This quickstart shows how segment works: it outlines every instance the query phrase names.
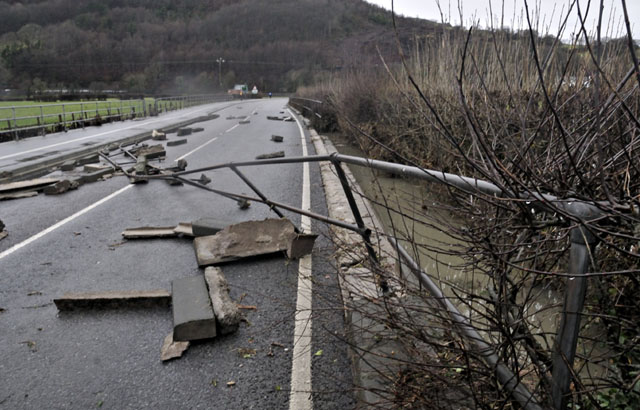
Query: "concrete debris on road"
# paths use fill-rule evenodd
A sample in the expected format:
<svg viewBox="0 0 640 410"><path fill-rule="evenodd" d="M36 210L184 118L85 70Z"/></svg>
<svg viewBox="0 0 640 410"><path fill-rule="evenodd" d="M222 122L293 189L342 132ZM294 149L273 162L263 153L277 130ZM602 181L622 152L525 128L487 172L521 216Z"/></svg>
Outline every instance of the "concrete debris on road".
<svg viewBox="0 0 640 410"><path fill-rule="evenodd" d="M174 340L179 341L188 341L206 339L212 338L216 336L216 321L203 274L195 276L178 279L172 281L172 298L174 331Z"/></svg>
<svg viewBox="0 0 640 410"><path fill-rule="evenodd" d="M192 128L184 127L186 128L182 128L178 129L177 134L178 137L182 136L186 136L192 134Z"/></svg>
<svg viewBox="0 0 640 410"><path fill-rule="evenodd" d="M67 192L67 191L77 189L80 184L76 181L71 181L66 179L58 182L54 184L44 187L43 192L46 195L58 195Z"/></svg>
<svg viewBox="0 0 640 410"><path fill-rule="evenodd" d="M96 153L97 154L92 154L81 158L75 161L76 166L80 166L88 164L96 163L100 162L100 158L98 154Z"/></svg>
<svg viewBox="0 0 640 410"><path fill-rule="evenodd" d="M176 227L142 227L126 229L126 230L122 232L122 236L127 239L139 239L158 238L177 237L178 235L175 230Z"/></svg>
<svg viewBox="0 0 640 410"><path fill-rule="evenodd" d="M223 335L229 334L234 332L238 329L242 316L237 306L232 300L229 294L229 289L228 284L221 270L215 267L208 267L205 271L204 276L209 290L209 294L219 332Z"/></svg>
<svg viewBox="0 0 640 410"><path fill-rule="evenodd" d="M187 140L185 139L181 139L179 140L172 140L167 142L167 146L175 146L182 145L187 143Z"/></svg>
<svg viewBox="0 0 640 410"><path fill-rule="evenodd" d="M137 157L144 156L149 160L157 158L166 157L166 152L162 144L158 144L150 146L145 145L132 149L131 153Z"/></svg>
<svg viewBox="0 0 640 410"><path fill-rule="evenodd" d="M317 239L318 235L312 234L298 234L290 241L289 246L286 251L287 255L290 259L298 259L306 255L311 253L316 239Z"/></svg>
<svg viewBox="0 0 640 410"><path fill-rule="evenodd" d="M137 161L132 173L133 177L130 178L130 183L135 184L140 183L144 183L148 182L148 179L143 177L149 174L147 173L148 163L146 155L140 155L137 157Z"/></svg>
<svg viewBox="0 0 640 410"><path fill-rule="evenodd" d="M274 152L272 153L259 155L255 157L256 160L267 159L278 158L285 157L285 155L284 151L277 151L279 152Z"/></svg>
<svg viewBox="0 0 640 410"><path fill-rule="evenodd" d="M200 219L193 221L191 225L193 235L197 237L204 236L214 235L223 229L229 224L221 221L214 218L200 218Z"/></svg>
<svg viewBox="0 0 640 410"><path fill-rule="evenodd" d="M103 164L88 164L83 167L83 171L87 173L92 173L98 171L102 171L106 169L107 169L111 171L114 169L109 165Z"/></svg>
<svg viewBox="0 0 640 410"><path fill-rule="evenodd" d="M162 362L177 358L180 358L190 345L190 341L184 341L180 342L174 341L173 334L173 330L165 337L161 351L161 358Z"/></svg>
<svg viewBox="0 0 640 410"><path fill-rule="evenodd" d="M247 209L251 206L251 202L243 198L242 199L238 199L237 202L238 207L242 210L246 210Z"/></svg>
<svg viewBox="0 0 640 410"><path fill-rule="evenodd" d="M313 236L305 236L300 239L300 235L296 234L294 225L288 219L266 219L262 221L250 221L228 226L214 235L199 237L194 238L194 245L198 265L202 267L235 261L240 259L290 251L295 251L295 256L299 257L302 252L311 250L310 243ZM301 241L293 246L293 240Z"/></svg>
<svg viewBox="0 0 640 410"><path fill-rule="evenodd" d="M60 170L63 171L72 171L75 169L76 165L76 161L74 160L70 160L63 162L64 163L60 166Z"/></svg>
<svg viewBox="0 0 640 410"><path fill-rule="evenodd" d="M269 120L280 121L291 122L295 121L292 117L288 116L267 116L268 121Z"/></svg>
<svg viewBox="0 0 640 410"><path fill-rule="evenodd" d="M5 230L5 224L0 219L0 240L1 240L8 236L8 234Z"/></svg>
<svg viewBox="0 0 640 410"><path fill-rule="evenodd" d="M276 135L272 135L271 137L271 141L278 142L278 143L283 142L283 136Z"/></svg>
<svg viewBox="0 0 640 410"><path fill-rule="evenodd" d="M167 140L166 133L158 131L154 129L152 132L151 136L152 140L161 141Z"/></svg>
<svg viewBox="0 0 640 410"><path fill-rule="evenodd" d="M204 130L204 128L200 127L195 127L197 128L192 128L192 133L196 133L203 132Z"/></svg>
<svg viewBox="0 0 640 410"><path fill-rule="evenodd" d="M17 192L22 191L41 191L45 186L53 184L58 182L62 179L58 178L39 178L30 180L15 182L4 184L0 184L0 194L5 194Z"/></svg>
<svg viewBox="0 0 640 410"><path fill-rule="evenodd" d="M96 182L101 179L105 179L109 174L113 175L115 171L112 167L106 166L98 170L88 173L80 175L75 181L81 184L88 183Z"/></svg>
<svg viewBox="0 0 640 410"><path fill-rule="evenodd" d="M126 239L139 239L162 238L169 238L183 236L193 237L194 235L192 227L192 224L180 222L177 226L165 227L147 227L129 228L122 232L122 236Z"/></svg>
<svg viewBox="0 0 640 410"><path fill-rule="evenodd" d="M192 224L190 223L185 223L181 222L174 228L174 232L180 235L184 236L191 237L195 236L193 231Z"/></svg>
<svg viewBox="0 0 640 410"><path fill-rule="evenodd" d="M24 192L21 192L4 194L0 194L0 201L5 200L19 199L32 197L38 195L38 191L28 191Z"/></svg>
<svg viewBox="0 0 640 410"><path fill-rule="evenodd" d="M247 119L239 121L239 124L249 124L250 122L250 120L245 120Z"/></svg>
<svg viewBox="0 0 640 410"><path fill-rule="evenodd" d="M171 301L171 295L165 290L154 290L150 291L116 291L98 292L76 293L66 293L60 298L54 299L54 303L59 311L72 311L78 309L95 309L118 308L157 307L168 307Z"/></svg>
<svg viewBox="0 0 640 410"><path fill-rule="evenodd" d="M191 179L192 181L200 183L202 185L207 185L212 182L212 180L204 174L201 174L200 178L196 179Z"/></svg>

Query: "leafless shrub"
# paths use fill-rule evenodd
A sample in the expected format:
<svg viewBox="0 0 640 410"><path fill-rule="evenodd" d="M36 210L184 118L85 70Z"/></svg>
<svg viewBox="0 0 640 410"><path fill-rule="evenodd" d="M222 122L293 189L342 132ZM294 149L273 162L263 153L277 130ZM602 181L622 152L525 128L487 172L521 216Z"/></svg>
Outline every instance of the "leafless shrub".
<svg viewBox="0 0 640 410"><path fill-rule="evenodd" d="M403 66L386 66L386 76L369 72L350 73L312 92L333 106L340 126L370 156L479 178L493 183L512 198L500 198L450 186L425 186L377 175L364 191L386 223L387 234L398 238L491 345L502 362L533 392L543 407L552 407L552 371L555 334L562 306L569 262L569 230L579 226L597 238L598 247L590 248L589 288L583 313L570 401L575 408L631 408L640 405L640 304L638 300L640 257L640 68L629 25L619 39L603 41L602 2L594 2L589 11L575 1L566 13L576 13L583 22L588 12L599 16L600 23L591 36L583 23L578 34L570 43L560 42L561 30L556 36L538 35L526 1L523 31L446 28L416 42L414 55L405 57ZM399 332L411 359L403 362L388 400L399 407L455 407L504 408L513 405L511 397L493 377L493 371L466 342L458 337L449 318L414 281L398 280L404 296L386 301L383 325ZM596 205L602 217L588 220L569 213L563 205L577 200ZM562 202L534 201L542 194L554 195Z"/></svg>

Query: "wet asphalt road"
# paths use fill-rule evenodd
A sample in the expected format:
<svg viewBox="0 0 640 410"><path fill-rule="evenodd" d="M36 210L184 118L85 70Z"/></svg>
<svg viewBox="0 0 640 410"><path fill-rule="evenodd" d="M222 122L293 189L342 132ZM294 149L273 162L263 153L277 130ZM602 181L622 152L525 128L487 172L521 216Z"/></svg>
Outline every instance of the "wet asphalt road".
<svg viewBox="0 0 640 410"><path fill-rule="evenodd" d="M245 310L246 321L237 333L193 344L181 359L165 363L160 362L160 346L172 327L171 309L88 311L59 314L51 301L65 292L170 289L172 279L200 274L190 239L137 240L123 241L120 233L126 228L147 225L168 226L209 216L231 223L274 216L266 207L255 203L247 210L240 210L235 202L194 188L170 186L160 180L129 187L125 177L85 185L67 194L0 202L0 217L6 224L10 236L0 242L0 253L111 194L120 192L109 200L0 260L0 367L0 408L15 409L196 409L288 409L298 263L276 256L226 265L222 268L230 284L232 299L245 305L256 305L257 310ZM301 143L297 123L268 121L266 117L284 110L286 99L250 101L224 109L218 119L193 125L206 130L187 137L188 144L168 148L166 164L208 142L212 142L187 157L190 169L223 162L251 160L257 155L282 150L289 156L301 155ZM354 408L350 369L345 346L338 342L344 331L330 243L324 234L326 226L313 222L313 231L321 234L313 253L314 300L312 353L313 400L315 409ZM301 164L248 167L243 171L270 199L301 206L302 170ZM214 188L252 194L230 171L207 172ZM317 164L311 164L311 210L327 214ZM227 120L228 116L249 116L250 124L238 124L239 119ZM270 141L271 134L284 135L285 141L279 144ZM284 212L299 226L300 217ZM307 138L310 154L314 150Z"/></svg>

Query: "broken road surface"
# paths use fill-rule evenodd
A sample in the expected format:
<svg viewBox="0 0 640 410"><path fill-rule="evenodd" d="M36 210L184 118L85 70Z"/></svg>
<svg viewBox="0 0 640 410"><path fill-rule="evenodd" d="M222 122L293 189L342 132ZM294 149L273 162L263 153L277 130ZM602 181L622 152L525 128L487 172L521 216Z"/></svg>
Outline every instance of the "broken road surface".
<svg viewBox="0 0 640 410"><path fill-rule="evenodd" d="M61 314L52 301L69 293L163 290L170 294L172 280L204 274L194 255L193 240L184 237L148 240L123 239L122 232L128 227L177 227L178 222L194 222L205 217L229 224L275 217L268 207L255 203L243 210L233 201L187 186L171 186L161 181L132 185L126 177L115 177L57 195L45 195L0 202L0 217L9 235L0 242L0 355L0 370L5 377L0 385L0 401L3 408L56 408L75 409L100 408L289 408L294 344L294 313L297 297L298 261L276 256L231 262L221 267L229 287L229 297L240 306L244 318L236 332L193 342L180 359L161 362L161 347L174 326L171 307L133 307L93 310L80 309ZM243 101L224 109L225 103L193 108L196 115L223 108L218 119L194 124L205 131L190 134L183 145L167 147L167 142L180 139L176 133L167 133L167 141L149 141L149 145L164 144L167 157L158 166L173 167L181 157L187 160L191 169L217 163L248 160L273 151L275 146L289 157L302 155L300 131L296 122L266 120L266 115L279 115L287 100L274 98L269 100ZM315 409L354 408L353 389L346 349L332 335L342 335L342 316L339 310L322 304L340 298L329 258L318 255L330 244L320 235L313 249L314 285L327 282L324 288L314 286L314 292L334 292L314 298L314 330L310 351L324 353L312 358L313 389L324 393L312 396ZM243 169L248 178L271 199L299 206L302 200L302 164L262 166ZM211 181L207 186L252 195L230 170L205 172ZM325 215L323 192L315 164L311 164L311 210ZM42 143L58 143L64 138L81 136L73 130L66 135L37 138ZM226 120L227 116L250 117L252 122L238 127L238 119ZM142 121L121 123L121 127L144 127ZM301 217L284 212L297 228ZM276 144L268 138L273 134L284 136L283 142ZM0 144L0 158L14 152ZM312 231L319 234L323 225L313 223ZM171 113L181 120L185 112ZM50 150L65 150L64 144ZM103 126L97 133L111 130Z"/></svg>

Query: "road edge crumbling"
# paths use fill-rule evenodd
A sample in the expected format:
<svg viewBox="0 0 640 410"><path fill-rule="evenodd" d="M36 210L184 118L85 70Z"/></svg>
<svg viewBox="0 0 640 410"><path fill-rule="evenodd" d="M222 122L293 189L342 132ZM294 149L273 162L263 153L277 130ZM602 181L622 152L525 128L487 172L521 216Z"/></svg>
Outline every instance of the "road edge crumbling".
<svg viewBox="0 0 640 410"><path fill-rule="evenodd" d="M336 249L335 257L337 262L339 282L344 306L344 315L347 331L347 341L350 345L349 353L359 409L382 403L386 400L378 392L388 391L391 381L388 376L380 373L380 369L392 369L398 361L386 357L399 358L402 348L398 341L383 325L384 320L371 320L370 317L381 313L386 314L378 301L383 297L380 293L375 275L367 266L367 254L361 235L336 226L331 226L330 230ZM329 216L355 225L355 221L339 179L331 163L322 161L319 165ZM383 226L377 218L369 201L361 195L354 195L357 204L366 226L377 228L372 233L371 240L379 257L382 270L386 272L399 272L393 247L388 240L376 232L383 232ZM327 155L337 151L329 139L309 127L310 136L318 155ZM354 190L362 191L347 165L342 163L342 167ZM392 337L385 338L386 333Z"/></svg>

